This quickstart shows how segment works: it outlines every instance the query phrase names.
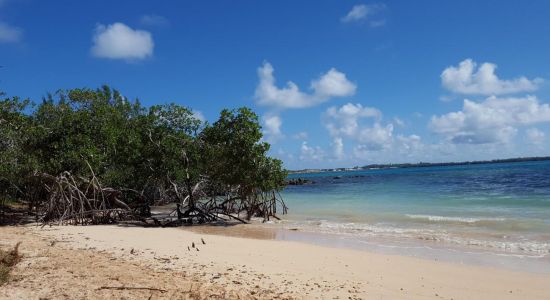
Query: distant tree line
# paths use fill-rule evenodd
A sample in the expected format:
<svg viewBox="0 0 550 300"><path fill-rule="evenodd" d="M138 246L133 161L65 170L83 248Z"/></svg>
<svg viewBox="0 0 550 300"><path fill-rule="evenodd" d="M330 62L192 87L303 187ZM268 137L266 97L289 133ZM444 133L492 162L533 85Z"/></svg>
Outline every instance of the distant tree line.
<svg viewBox="0 0 550 300"><path fill-rule="evenodd" d="M108 223L121 219L147 215L149 205L176 202L179 208L177 212L180 219L203 222L217 219L221 215L236 217L243 214L249 219L254 216L267 217L275 215L278 206L287 209L277 193L284 187L287 174L280 160L267 156L270 145L262 140L262 133L257 114L247 108L221 111L219 118L213 125L197 119L189 108L174 104L144 106L137 100L129 100L116 90L104 86L98 89L78 89L64 90L45 96L39 104L16 97L0 96L0 199L20 199L29 203L29 209L44 221L65 221L75 223Z"/></svg>
<svg viewBox="0 0 550 300"><path fill-rule="evenodd" d="M459 166L468 165L490 164L505 163L523 162L536 161L545 161L550 160L550 157L546 156L540 157L523 157L500 159L487 160L471 161L451 162L431 163L427 162L411 163L387 164L374 164L368 165L361 167L361 169L384 168L407 168L430 167Z"/></svg>
<svg viewBox="0 0 550 300"><path fill-rule="evenodd" d="M402 168L413 168L434 167L457 166L491 164L508 163L525 162L548 161L550 160L550 156L539 156L535 157L523 157L500 159L473 161L449 162L432 163L428 162L410 163L400 163L378 164L374 164L366 165L361 167L357 166L352 168L341 168L319 169L313 169L291 170L288 171L289 174L302 174L307 173L330 172L352 171L361 170L379 169ZM286 182L290 184L290 181Z"/></svg>

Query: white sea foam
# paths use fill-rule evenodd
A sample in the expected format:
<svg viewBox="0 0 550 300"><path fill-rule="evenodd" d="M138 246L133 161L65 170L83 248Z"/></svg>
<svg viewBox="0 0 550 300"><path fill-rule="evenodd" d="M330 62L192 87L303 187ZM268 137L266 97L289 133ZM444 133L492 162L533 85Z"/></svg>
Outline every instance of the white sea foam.
<svg viewBox="0 0 550 300"><path fill-rule="evenodd" d="M521 236L516 236L512 238L508 235L492 235L488 233L486 236L472 236L468 234L454 232L442 229L437 229L406 227L401 227L390 224L381 224L355 223L347 222L347 223L324 220L306 221L291 222L292 228L298 227L306 231L340 235L359 240L375 238L415 241L421 241L429 243L435 243L443 245L455 245L480 250L485 249L495 253L521 255L525 254L529 256L546 256L550 255L550 241L537 239L527 239ZM472 223L484 221L495 221L500 222L506 220L499 218L460 218L452 217L448 220L449 217L441 217L448 222L457 222ZM436 216L411 215L413 216L429 220L430 216L436 222L442 221Z"/></svg>
<svg viewBox="0 0 550 300"><path fill-rule="evenodd" d="M463 223L467 223L469 224L481 222L501 222L506 221L506 218L490 217L482 217L478 218L470 217L451 217L447 216L427 215L423 215L407 214L406 216L412 219L416 219L425 220L432 222L444 222Z"/></svg>

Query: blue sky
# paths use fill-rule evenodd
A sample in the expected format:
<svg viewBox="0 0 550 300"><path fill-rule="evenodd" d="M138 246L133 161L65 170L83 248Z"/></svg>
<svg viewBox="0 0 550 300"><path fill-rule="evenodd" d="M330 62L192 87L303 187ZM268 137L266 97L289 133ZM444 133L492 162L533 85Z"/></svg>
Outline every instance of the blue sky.
<svg viewBox="0 0 550 300"><path fill-rule="evenodd" d="M131 98L138 97L145 104L172 102L188 106L212 123L222 108L251 107L261 116L267 140L272 143L271 155L282 158L288 168L352 166L372 163L469 160L550 154L550 85L550 2L546 1L187 1L72 1L0 0L0 66L0 89L8 93L38 100L47 93L61 88L92 87L109 84Z"/></svg>

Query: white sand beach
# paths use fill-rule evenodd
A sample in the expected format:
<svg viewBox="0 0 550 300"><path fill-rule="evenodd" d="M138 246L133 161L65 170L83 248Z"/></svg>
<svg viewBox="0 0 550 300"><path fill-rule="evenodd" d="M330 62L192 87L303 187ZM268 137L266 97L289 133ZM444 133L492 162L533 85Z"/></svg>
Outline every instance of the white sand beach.
<svg viewBox="0 0 550 300"><path fill-rule="evenodd" d="M329 299L548 299L550 295L550 275L507 271L494 268L466 265L347 249L324 247L303 243L203 234L179 228L147 228L108 226L69 226L65 227L1 227L0 241L2 246L12 245L21 240L24 258L14 272L15 279L0 289L0 299L78 298L206 298L210 297L263 299L276 298Z"/></svg>

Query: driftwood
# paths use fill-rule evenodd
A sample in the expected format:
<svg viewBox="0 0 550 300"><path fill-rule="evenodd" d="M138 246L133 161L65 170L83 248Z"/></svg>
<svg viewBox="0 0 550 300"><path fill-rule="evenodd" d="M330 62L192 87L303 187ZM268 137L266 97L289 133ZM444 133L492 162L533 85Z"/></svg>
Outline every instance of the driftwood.
<svg viewBox="0 0 550 300"><path fill-rule="evenodd" d="M98 289L106 289L125 290L141 290L158 291L162 293L168 292L168 290L160 289L156 288L144 287L138 287L120 286L102 286Z"/></svg>

